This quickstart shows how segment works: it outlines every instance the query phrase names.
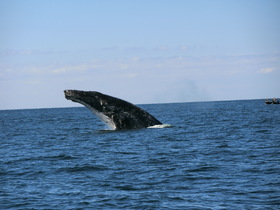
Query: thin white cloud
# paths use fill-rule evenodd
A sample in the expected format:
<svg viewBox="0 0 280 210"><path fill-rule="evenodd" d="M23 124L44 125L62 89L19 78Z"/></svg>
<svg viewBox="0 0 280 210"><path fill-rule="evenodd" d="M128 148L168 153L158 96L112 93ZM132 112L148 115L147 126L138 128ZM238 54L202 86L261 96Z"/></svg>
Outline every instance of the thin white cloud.
<svg viewBox="0 0 280 210"><path fill-rule="evenodd" d="M29 50L14 50L8 49L10 50L4 50L0 51L0 57L10 56L19 55L29 55L33 54L33 51Z"/></svg>
<svg viewBox="0 0 280 210"><path fill-rule="evenodd" d="M63 66L52 70L51 73L54 74L63 74L71 72L80 72L89 70L90 68L94 68L94 66L86 64L79 64L81 65L67 66Z"/></svg>
<svg viewBox="0 0 280 210"><path fill-rule="evenodd" d="M163 46L160 46L154 49L161 51L167 51L169 48L167 46L161 45Z"/></svg>
<svg viewBox="0 0 280 210"><path fill-rule="evenodd" d="M25 82L27 83L25 84L32 85L37 85L42 83L38 80L29 80Z"/></svg>
<svg viewBox="0 0 280 210"><path fill-rule="evenodd" d="M140 74L135 73L132 73L128 74L123 75L128 78L134 78L138 76Z"/></svg>
<svg viewBox="0 0 280 210"><path fill-rule="evenodd" d="M51 86L50 94L56 94L62 90L68 88L90 90L97 90L108 94L115 95L135 103L187 101L232 98L260 97L256 91L263 82L269 83L270 77L263 78L262 74L277 73L280 68L279 59L273 59L279 55L268 56L252 55L216 56L184 56L180 55L174 56L134 56L126 57L121 56L116 58L109 57L101 59L93 57L82 62L74 61L76 63L66 62L57 63L51 62L24 64L4 62L0 63L1 88L8 90L16 84L17 89L23 92L33 90L35 85L37 90L44 90ZM260 88L264 93L271 86ZM244 92L247 87L248 92ZM241 89L241 84L244 84Z"/></svg>
<svg viewBox="0 0 280 210"><path fill-rule="evenodd" d="M263 68L259 71L264 74L268 74L273 72L276 70L273 68Z"/></svg>
<svg viewBox="0 0 280 210"><path fill-rule="evenodd" d="M179 45L178 49L183 51L191 49L189 48L191 47L184 45L180 46Z"/></svg>

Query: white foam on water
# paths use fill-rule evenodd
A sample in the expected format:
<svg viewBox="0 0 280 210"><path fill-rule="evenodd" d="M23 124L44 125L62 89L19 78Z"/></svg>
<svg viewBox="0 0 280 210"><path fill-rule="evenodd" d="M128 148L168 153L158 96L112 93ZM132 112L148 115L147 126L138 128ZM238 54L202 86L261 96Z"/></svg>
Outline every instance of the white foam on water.
<svg viewBox="0 0 280 210"><path fill-rule="evenodd" d="M168 124L161 124L159 125L150 126L147 128L165 128L174 127L172 125Z"/></svg>

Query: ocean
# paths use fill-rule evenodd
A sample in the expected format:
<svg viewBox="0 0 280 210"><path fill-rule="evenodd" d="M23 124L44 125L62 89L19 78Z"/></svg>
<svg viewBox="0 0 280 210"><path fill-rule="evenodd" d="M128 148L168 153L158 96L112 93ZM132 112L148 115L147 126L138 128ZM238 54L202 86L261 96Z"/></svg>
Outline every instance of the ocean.
<svg viewBox="0 0 280 210"><path fill-rule="evenodd" d="M0 209L280 209L280 105L265 105L263 100L241 100L233 101L180 103L139 105L162 122L173 126L166 128L156 128L122 131L111 131L85 107L17 110L0 110L0 156Z"/></svg>

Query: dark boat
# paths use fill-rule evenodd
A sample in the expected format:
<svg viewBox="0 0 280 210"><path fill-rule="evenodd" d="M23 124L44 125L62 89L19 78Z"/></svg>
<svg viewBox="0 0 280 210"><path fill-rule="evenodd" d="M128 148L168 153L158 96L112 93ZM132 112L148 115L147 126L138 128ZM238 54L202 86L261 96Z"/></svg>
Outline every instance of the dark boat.
<svg viewBox="0 0 280 210"><path fill-rule="evenodd" d="M280 102L275 98L274 97L272 101L270 101L267 99L266 98L265 104L280 104Z"/></svg>

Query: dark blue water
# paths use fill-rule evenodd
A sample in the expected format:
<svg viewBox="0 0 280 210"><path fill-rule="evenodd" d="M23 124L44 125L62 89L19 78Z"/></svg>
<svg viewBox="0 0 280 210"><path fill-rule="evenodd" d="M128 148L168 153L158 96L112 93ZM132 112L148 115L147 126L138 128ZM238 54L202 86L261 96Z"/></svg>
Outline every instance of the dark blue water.
<svg viewBox="0 0 280 210"><path fill-rule="evenodd" d="M163 122L174 125L170 128L123 131L106 131L106 126L85 108L40 109L0 111L0 140L0 209L280 209L280 105L265 105L263 100L251 100L249 101L237 101L143 105L142 107Z"/></svg>

